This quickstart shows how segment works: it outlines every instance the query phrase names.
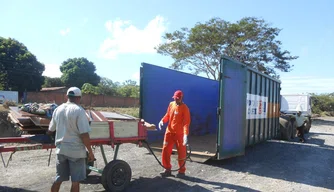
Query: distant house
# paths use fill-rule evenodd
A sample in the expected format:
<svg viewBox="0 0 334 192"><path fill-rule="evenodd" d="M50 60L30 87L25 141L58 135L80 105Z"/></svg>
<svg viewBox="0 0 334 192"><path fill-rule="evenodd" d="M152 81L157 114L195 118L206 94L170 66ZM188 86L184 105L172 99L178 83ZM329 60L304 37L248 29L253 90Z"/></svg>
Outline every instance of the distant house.
<svg viewBox="0 0 334 192"><path fill-rule="evenodd" d="M39 91L44 92L57 92L66 93L67 89L66 87L46 87L48 88L43 88Z"/></svg>

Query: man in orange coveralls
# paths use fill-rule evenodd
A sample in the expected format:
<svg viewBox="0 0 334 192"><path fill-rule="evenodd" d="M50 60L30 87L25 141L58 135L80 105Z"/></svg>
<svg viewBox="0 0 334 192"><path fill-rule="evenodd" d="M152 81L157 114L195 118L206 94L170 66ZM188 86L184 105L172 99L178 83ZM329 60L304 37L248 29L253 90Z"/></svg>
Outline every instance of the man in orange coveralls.
<svg viewBox="0 0 334 192"><path fill-rule="evenodd" d="M162 152L162 163L165 168L164 172L160 172L161 176L166 177L171 176L171 165L170 160L172 150L175 143L178 153L178 162L180 169L175 177L181 177L185 176L185 172L186 170L185 166L181 167L185 162L186 158L186 145L188 141L187 137L189 133L190 118L190 114L189 109L185 103L183 103L183 94L181 90L177 90L172 98L174 98L174 101L170 102L167 111L165 115L159 123L159 128L161 131L161 127L165 123L169 122L165 133Z"/></svg>

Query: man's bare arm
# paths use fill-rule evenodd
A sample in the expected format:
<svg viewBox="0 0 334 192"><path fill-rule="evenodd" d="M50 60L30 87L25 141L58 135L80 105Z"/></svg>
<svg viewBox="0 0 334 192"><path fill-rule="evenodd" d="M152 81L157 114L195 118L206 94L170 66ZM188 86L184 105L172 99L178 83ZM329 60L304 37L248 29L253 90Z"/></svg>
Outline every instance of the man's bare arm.
<svg viewBox="0 0 334 192"><path fill-rule="evenodd" d="M90 138L88 133L82 133L84 134L80 134L80 136L84 144L88 151L88 152L92 152L92 150L90 142Z"/></svg>
<svg viewBox="0 0 334 192"><path fill-rule="evenodd" d="M82 133L84 134L80 134L80 136L84 144L88 151L88 161L91 162L95 160L95 158L91 147L89 133Z"/></svg>

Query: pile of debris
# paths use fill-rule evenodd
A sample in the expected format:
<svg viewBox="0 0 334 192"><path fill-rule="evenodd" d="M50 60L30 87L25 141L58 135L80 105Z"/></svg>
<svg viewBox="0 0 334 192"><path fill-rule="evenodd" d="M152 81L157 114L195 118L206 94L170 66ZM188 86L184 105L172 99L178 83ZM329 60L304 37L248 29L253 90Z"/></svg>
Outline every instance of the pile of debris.
<svg viewBox="0 0 334 192"><path fill-rule="evenodd" d="M9 111L7 119L19 129L22 131L26 132L29 134L33 134L44 133L47 131L50 121L52 117L53 110L58 106L54 104L37 105L39 104L34 103L30 103L24 105L20 107L15 106L11 106L9 107Z"/></svg>
<svg viewBox="0 0 334 192"><path fill-rule="evenodd" d="M45 104L29 103L19 107L13 106L9 107L9 111L7 119L17 128L22 131L28 134L44 134L47 132L49 124L51 120L53 112L58 106L55 104ZM139 119L129 115L112 112L108 112L91 110L86 110L86 115L90 123L91 128L103 126L109 126L107 122L110 121L139 121ZM144 122L145 127L150 130L155 130L155 125ZM103 125L100 123L105 122Z"/></svg>

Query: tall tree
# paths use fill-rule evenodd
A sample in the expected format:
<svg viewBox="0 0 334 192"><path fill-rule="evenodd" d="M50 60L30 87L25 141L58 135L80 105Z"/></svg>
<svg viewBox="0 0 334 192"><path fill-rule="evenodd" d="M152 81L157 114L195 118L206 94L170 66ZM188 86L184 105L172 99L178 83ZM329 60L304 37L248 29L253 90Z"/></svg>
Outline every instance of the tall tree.
<svg viewBox="0 0 334 192"><path fill-rule="evenodd" d="M6 74L1 71L0 72L0 90L5 90L5 89L6 81L5 83L6 79Z"/></svg>
<svg viewBox="0 0 334 192"><path fill-rule="evenodd" d="M100 94L97 86L94 86L89 83L84 83L82 87L81 86L82 93L89 94L93 94L97 95Z"/></svg>
<svg viewBox="0 0 334 192"><path fill-rule="evenodd" d="M206 74L208 78L218 80L219 66L221 55L225 55L235 59L249 66L274 77L278 77L277 70L285 72L289 72L293 66L289 64L289 61L299 58L296 56L291 56L289 51L285 50L281 50L282 43L276 39L281 29L272 27L262 19L258 19L253 17L245 17L235 23L231 23L218 18L213 18L204 23L198 23L191 29L185 28L163 35L166 42L159 45L155 48L157 52L163 55L170 56L174 59L174 63L169 67L178 70L182 70L186 67L194 74Z"/></svg>
<svg viewBox="0 0 334 192"><path fill-rule="evenodd" d="M123 84L118 90L120 96L127 97L135 97L135 98L139 97L139 93L140 89L139 86L138 86L136 81L130 80L126 80Z"/></svg>
<svg viewBox="0 0 334 192"><path fill-rule="evenodd" d="M44 78L42 74L45 69L44 64L40 63L35 56L29 51L25 45L16 40L12 38L5 39L7 38L0 37L0 83L0 87L5 90L22 91L40 91L41 87L44 82Z"/></svg>
<svg viewBox="0 0 334 192"><path fill-rule="evenodd" d="M102 77L99 84L98 85L99 90L100 94L106 95L117 96L117 90L119 87L120 86L119 83L115 82L115 83L111 80L105 77Z"/></svg>
<svg viewBox="0 0 334 192"><path fill-rule="evenodd" d="M56 78L46 77L45 75L44 79L45 77L44 85L43 83L42 87L60 87L64 86L63 81L62 83L61 78L55 77Z"/></svg>
<svg viewBox="0 0 334 192"><path fill-rule="evenodd" d="M65 86L71 86L82 87L84 83L88 83L94 86L97 86L100 81L100 77L95 73L96 69L94 63L90 61L85 58L81 57L82 58L72 58L65 61L64 61L60 67L60 71L63 73L61 77L61 79Z"/></svg>

